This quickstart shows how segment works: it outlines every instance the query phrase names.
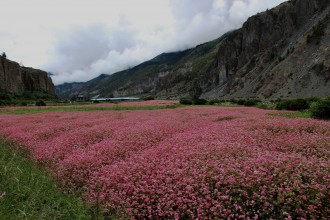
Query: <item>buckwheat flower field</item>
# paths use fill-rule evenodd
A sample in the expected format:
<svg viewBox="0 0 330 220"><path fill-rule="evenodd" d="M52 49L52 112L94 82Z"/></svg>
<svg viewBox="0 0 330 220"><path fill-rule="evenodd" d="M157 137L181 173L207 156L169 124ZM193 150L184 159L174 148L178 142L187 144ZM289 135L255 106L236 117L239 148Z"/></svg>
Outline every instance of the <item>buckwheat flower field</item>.
<svg viewBox="0 0 330 220"><path fill-rule="evenodd" d="M304 219L328 219L330 215L330 122L311 119L290 119L268 115L274 111L242 107L181 107L173 109L121 111L50 112L18 115L10 114L0 114L0 134L19 143L20 147L30 149L32 159L50 171L63 190L80 194L87 201L100 203L105 216L114 216L118 218L145 219Z"/></svg>

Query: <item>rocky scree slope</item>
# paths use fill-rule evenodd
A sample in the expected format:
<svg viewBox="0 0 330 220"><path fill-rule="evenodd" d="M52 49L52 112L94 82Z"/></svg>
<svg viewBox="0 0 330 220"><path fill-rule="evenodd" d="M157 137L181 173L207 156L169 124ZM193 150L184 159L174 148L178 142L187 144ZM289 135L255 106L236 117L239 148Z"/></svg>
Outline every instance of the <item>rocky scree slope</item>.
<svg viewBox="0 0 330 220"><path fill-rule="evenodd" d="M249 18L242 28L231 34L221 42L218 53L213 65L203 78L203 86L207 92L203 95L210 97L224 96L229 97L262 97L266 98L285 97L302 97L330 95L330 83L329 79L330 69L330 28L329 23L330 19L329 0L295 0L286 2L275 8Z"/></svg>
<svg viewBox="0 0 330 220"><path fill-rule="evenodd" d="M18 63L10 60L5 57L0 56L0 90L13 93L18 95L22 95L26 91L39 91L51 94L55 94L55 87L51 79L46 72L41 70L30 68L25 67L21 67Z"/></svg>
<svg viewBox="0 0 330 220"><path fill-rule="evenodd" d="M152 95L169 98L188 95L189 89L194 85L194 81L198 81L203 90L203 97L210 98L254 97L265 98L276 98L321 96L330 95L330 0L293 0L284 3L272 9L251 17L244 23L242 28L228 33L218 39L185 51L162 54L151 60L141 64L133 68L110 75L103 74L96 78L85 83L64 84L57 87L57 94L66 98L80 94L88 96L110 96Z"/></svg>

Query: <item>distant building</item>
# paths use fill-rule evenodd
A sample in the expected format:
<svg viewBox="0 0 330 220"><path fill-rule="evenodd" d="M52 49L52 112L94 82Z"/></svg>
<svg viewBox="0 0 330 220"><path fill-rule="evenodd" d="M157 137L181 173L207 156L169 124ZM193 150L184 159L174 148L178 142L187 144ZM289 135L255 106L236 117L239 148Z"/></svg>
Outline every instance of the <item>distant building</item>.
<svg viewBox="0 0 330 220"><path fill-rule="evenodd" d="M132 97L118 97L114 98L92 98L89 100L94 101L136 101L140 100L140 98Z"/></svg>

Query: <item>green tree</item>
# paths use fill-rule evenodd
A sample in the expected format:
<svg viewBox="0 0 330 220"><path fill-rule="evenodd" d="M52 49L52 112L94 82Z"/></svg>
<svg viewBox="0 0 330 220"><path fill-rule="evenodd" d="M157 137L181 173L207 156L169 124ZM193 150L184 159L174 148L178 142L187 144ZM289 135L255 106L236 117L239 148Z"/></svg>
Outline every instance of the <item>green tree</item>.
<svg viewBox="0 0 330 220"><path fill-rule="evenodd" d="M201 87L198 81L196 80L194 80L193 84L189 91L189 94L190 96L193 101L193 102L197 101L202 94L202 92L203 92Z"/></svg>

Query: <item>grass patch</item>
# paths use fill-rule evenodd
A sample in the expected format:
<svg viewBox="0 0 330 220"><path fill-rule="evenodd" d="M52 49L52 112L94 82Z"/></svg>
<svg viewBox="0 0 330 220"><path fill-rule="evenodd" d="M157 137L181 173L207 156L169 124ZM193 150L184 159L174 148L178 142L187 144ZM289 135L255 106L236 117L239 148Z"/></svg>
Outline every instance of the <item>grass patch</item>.
<svg viewBox="0 0 330 220"><path fill-rule="evenodd" d="M90 215L83 202L76 198L64 194L57 188L55 183L51 179L46 172L38 168L31 160L27 159L26 154L19 152L15 150L15 145L0 137L0 219L56 219L91 219Z"/></svg>
<svg viewBox="0 0 330 220"><path fill-rule="evenodd" d="M271 113L268 115L275 116L276 116L288 118L312 118L311 113L310 111L303 111L299 112L281 113Z"/></svg>
<svg viewBox="0 0 330 220"><path fill-rule="evenodd" d="M114 106L108 107L86 106L82 106L60 107L48 107L32 108L28 108L6 109L0 110L0 113L11 114L28 114L33 113L54 112L60 112L64 111L64 112L85 111L106 111L113 110L111 111L132 110L152 110L167 109L171 109L176 108L180 105L174 104L176 105L156 106Z"/></svg>

